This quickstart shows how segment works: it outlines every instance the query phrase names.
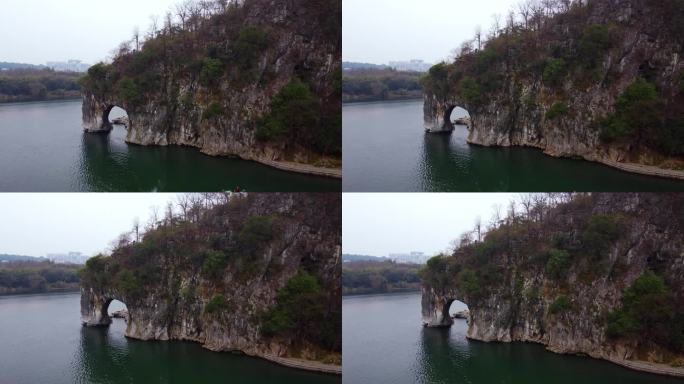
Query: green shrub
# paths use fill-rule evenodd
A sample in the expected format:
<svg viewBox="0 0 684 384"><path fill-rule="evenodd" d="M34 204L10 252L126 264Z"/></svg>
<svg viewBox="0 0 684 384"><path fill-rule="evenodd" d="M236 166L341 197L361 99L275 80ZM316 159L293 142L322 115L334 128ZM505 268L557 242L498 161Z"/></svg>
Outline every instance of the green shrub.
<svg viewBox="0 0 684 384"><path fill-rule="evenodd" d="M567 272L570 266L570 256L568 252L564 250L552 249L549 253L549 259L546 266L546 271L552 278L557 279L561 279Z"/></svg>
<svg viewBox="0 0 684 384"><path fill-rule="evenodd" d="M123 100L125 106L129 107L139 105L142 101L142 96L140 91L138 87L132 79L128 77L124 77L117 83L119 99Z"/></svg>
<svg viewBox="0 0 684 384"><path fill-rule="evenodd" d="M207 107L204 111L202 116L204 120L208 120L221 115L223 114L223 109L222 105L218 102L216 101L212 101Z"/></svg>
<svg viewBox="0 0 684 384"><path fill-rule="evenodd" d="M212 278L216 278L220 277L227 264L227 258L224 252L215 250L211 250L206 252L204 261L202 267L201 271L203 275Z"/></svg>
<svg viewBox="0 0 684 384"><path fill-rule="evenodd" d="M481 286L478 278L476 273L472 269L466 268L459 272L457 279L459 286L463 291L466 295L473 296L478 295L481 291Z"/></svg>
<svg viewBox="0 0 684 384"><path fill-rule="evenodd" d="M253 257L258 256L273 238L273 218L269 216L251 216L246 221L238 236L238 247L239 251L243 252Z"/></svg>
<svg viewBox="0 0 684 384"><path fill-rule="evenodd" d="M610 337L643 337L650 338L662 344L669 344L673 340L679 339L682 330L674 324L675 314L673 301L670 291L661 277L648 270L635 280L633 284L625 290L622 301L622 307L612 312L608 317L606 333Z"/></svg>
<svg viewBox="0 0 684 384"><path fill-rule="evenodd" d="M479 104L482 100L483 95L481 89L479 85L473 78L469 77L464 77L459 84L459 90L460 94L467 103L475 105Z"/></svg>
<svg viewBox="0 0 684 384"><path fill-rule="evenodd" d="M583 247L587 253L595 258L599 258L602 254L606 252L609 246L619 238L620 234L620 221L618 216L614 214L598 214L591 217L582 235Z"/></svg>
<svg viewBox="0 0 684 384"><path fill-rule="evenodd" d="M200 73L200 84L207 86L215 84L221 77L223 73L223 64L221 60L212 58L204 59Z"/></svg>
<svg viewBox="0 0 684 384"><path fill-rule="evenodd" d="M557 314L568 311L571 307L571 303L569 298L565 295L559 295L556 299L549 307L549 312L552 314Z"/></svg>
<svg viewBox="0 0 684 384"><path fill-rule="evenodd" d="M611 141L631 137L636 135L643 130L648 130L662 126L663 110L662 100L656 89L655 85L650 83L642 78L639 78L624 91L618 98L615 105L616 112L607 118L602 124L601 137L604 141Z"/></svg>
<svg viewBox="0 0 684 384"><path fill-rule="evenodd" d="M275 306L260 315L261 332L267 336L285 336L316 343L332 349L341 345L341 332L340 324L341 314L337 311L328 311L327 296L315 277L304 271L299 271L297 275L291 278L284 287L278 290ZM322 326L310 326L313 324L322 324Z"/></svg>
<svg viewBox="0 0 684 384"><path fill-rule="evenodd" d="M299 143L313 143L315 132L318 126L317 121L317 103L311 91L310 86L295 77L271 100L270 113L266 114L258 123L256 138L261 141L275 141L287 136Z"/></svg>
<svg viewBox="0 0 684 384"><path fill-rule="evenodd" d="M215 294L210 300L210 301L206 303L204 308L206 313L213 313L226 310L229 306L223 294Z"/></svg>
<svg viewBox="0 0 684 384"><path fill-rule="evenodd" d="M248 26L241 30L238 37L232 47L233 59L244 72L253 69L256 61L268 46L269 42L269 31L266 27L258 26Z"/></svg>
<svg viewBox="0 0 684 384"><path fill-rule="evenodd" d="M89 283L92 285L102 287L108 283L108 275L106 270L107 266L107 258L102 255L98 255L87 260L84 268L79 271L80 278L84 281Z"/></svg>
<svg viewBox="0 0 684 384"><path fill-rule="evenodd" d="M128 297L134 296L138 294L141 287L140 283L133 272L125 269L120 271L116 276L116 287Z"/></svg>
<svg viewBox="0 0 684 384"><path fill-rule="evenodd" d="M566 62L562 59L551 58L546 61L546 65L543 72L543 78L544 82L553 85L558 85L564 77L566 73Z"/></svg>
<svg viewBox="0 0 684 384"><path fill-rule="evenodd" d="M561 102L555 102L549 109L546 115L547 119L552 120L560 116L565 115L567 114L569 109L568 109L567 105Z"/></svg>
<svg viewBox="0 0 684 384"><path fill-rule="evenodd" d="M483 264L488 263L495 253L497 249L497 245L496 241L493 237L488 237L483 241L475 244L473 248L473 253L478 263Z"/></svg>
<svg viewBox="0 0 684 384"><path fill-rule="evenodd" d="M593 24L586 27L583 32L578 44L579 52L579 57L586 67L590 68L596 66L598 62L614 44L615 40L608 26L599 24Z"/></svg>

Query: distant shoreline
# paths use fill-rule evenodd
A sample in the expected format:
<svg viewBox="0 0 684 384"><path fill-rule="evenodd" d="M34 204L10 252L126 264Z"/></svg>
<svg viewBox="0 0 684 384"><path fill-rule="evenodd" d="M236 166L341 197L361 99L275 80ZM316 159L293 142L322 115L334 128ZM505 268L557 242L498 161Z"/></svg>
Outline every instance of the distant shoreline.
<svg viewBox="0 0 684 384"><path fill-rule="evenodd" d="M60 97L56 98L36 99L19 100L5 101L0 101L0 106L4 105L8 105L33 103L48 102L67 101L71 101L82 100L81 96L76 97L75 95L71 97Z"/></svg>
<svg viewBox="0 0 684 384"><path fill-rule="evenodd" d="M79 293L80 293L80 287L78 288L54 289L43 291L30 291L20 292L4 293L0 293L0 297L7 297L36 295L53 294Z"/></svg>
<svg viewBox="0 0 684 384"><path fill-rule="evenodd" d="M423 100L423 96L419 97L415 96L417 97L394 98L385 99L379 98L371 98L360 100L351 100L343 101L342 103L343 105L348 104L373 103L371 102L385 102L406 101Z"/></svg>
<svg viewBox="0 0 684 384"><path fill-rule="evenodd" d="M363 292L345 293L343 292L342 296L348 296L346 297L357 296L380 295L390 294L413 293L417 293L421 292L421 289L397 289L399 290L383 291L369 291Z"/></svg>

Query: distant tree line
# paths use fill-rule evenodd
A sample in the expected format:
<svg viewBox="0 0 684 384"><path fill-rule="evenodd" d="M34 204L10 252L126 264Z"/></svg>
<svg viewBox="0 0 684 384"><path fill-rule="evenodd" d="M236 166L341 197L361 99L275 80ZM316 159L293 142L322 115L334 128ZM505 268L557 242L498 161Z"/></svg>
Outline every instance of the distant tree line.
<svg viewBox="0 0 684 384"><path fill-rule="evenodd" d="M78 265L58 264L48 261L38 262L26 261L0 262L0 294L38 293L56 291L78 290L79 286Z"/></svg>
<svg viewBox="0 0 684 384"><path fill-rule="evenodd" d="M422 97L422 86L420 80L423 74L416 72L403 72L392 69L365 69L344 70L343 74L342 97L343 102L377 101L386 100L414 99Z"/></svg>
<svg viewBox="0 0 684 384"><path fill-rule="evenodd" d="M35 101L44 100L75 98L80 97L80 92L81 88L78 82L80 75L76 73L66 72L59 72L49 69L14 69L0 72L0 103L5 102Z"/></svg>
<svg viewBox="0 0 684 384"><path fill-rule="evenodd" d="M401 264L391 261L375 262L377 261L353 261L343 263L343 274L342 278L343 288L343 294L347 295L352 294L389 293L393 292L412 291L420 290L420 281L419 272L422 266L414 264Z"/></svg>

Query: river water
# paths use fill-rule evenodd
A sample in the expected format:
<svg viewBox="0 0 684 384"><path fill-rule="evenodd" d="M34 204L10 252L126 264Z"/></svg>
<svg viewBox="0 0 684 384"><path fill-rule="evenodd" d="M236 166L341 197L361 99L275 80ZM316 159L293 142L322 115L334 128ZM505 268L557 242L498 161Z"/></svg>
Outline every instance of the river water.
<svg viewBox="0 0 684 384"><path fill-rule="evenodd" d="M348 384L366 383L381 384L453 384L457 383L480 384L578 384L604 384L608 383L641 384L673 384L683 382L676 379L633 371L608 362L584 357L555 354L547 351L540 345L521 343L485 343L470 341L465 338L467 327L465 320L457 320L450 329L426 329L421 326L420 293L400 294L343 297L343 383ZM463 303L456 302L452 305L451 312L465 308Z"/></svg>
<svg viewBox="0 0 684 384"><path fill-rule="evenodd" d="M467 145L467 128L459 125L451 135L425 134L423 128L422 100L414 101L343 104L343 152L344 157L343 190L351 192L378 191L413 191L456 192L467 191L556 192L579 191L595 192L602 191L684 191L684 181L656 178L624 172L601 164L580 160L555 158L545 155L538 149L517 147L511 148L490 148ZM452 117L459 116L457 111Z"/></svg>
<svg viewBox="0 0 684 384"><path fill-rule="evenodd" d="M325 384L342 382L339 377L312 373L284 367L259 359L236 354L211 352L202 348L197 343L183 342L160 342L132 340L124 337L125 323L123 319L114 319L112 324L105 328L87 328L80 325L80 295L76 293L56 294L0 296L0 384L36 384L40 383L61 384L84 383L97 384L130 383L246 383L294 383L299 384L318 383ZM110 312L118 309L113 302L110 306Z"/></svg>
<svg viewBox="0 0 684 384"><path fill-rule="evenodd" d="M124 126L116 126L110 134L84 134L81 125L81 100L70 101L0 104L0 191L34 192L99 191L131 191L210 192L240 188L247 191L341 191L341 180L311 176L277 170L254 162L225 157L214 157L201 154L198 149L178 146L162 147L145 147L125 144L124 140L126 133ZM116 117L114 110L111 117Z"/></svg>

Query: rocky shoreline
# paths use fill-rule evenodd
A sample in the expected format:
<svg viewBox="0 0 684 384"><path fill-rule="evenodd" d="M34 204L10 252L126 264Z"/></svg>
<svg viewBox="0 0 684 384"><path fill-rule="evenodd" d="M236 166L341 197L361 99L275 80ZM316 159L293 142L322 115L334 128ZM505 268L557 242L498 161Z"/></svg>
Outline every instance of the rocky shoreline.
<svg viewBox="0 0 684 384"><path fill-rule="evenodd" d="M486 340L467 335L468 339L486 343L495 342L514 342L533 343L543 345L547 351L558 354L573 355L584 355L594 359L603 360L632 370L672 377L684 378L684 367L673 367L669 365L637 360L631 360L598 354L591 353L557 350L540 340L525 339L505 341L499 340Z"/></svg>
<svg viewBox="0 0 684 384"><path fill-rule="evenodd" d="M598 163L626 172L630 173L669 179L673 179L684 180L684 170L666 169L655 166L626 162L621 162L607 158L602 158L588 155L582 156L554 153L539 145L524 144L504 145L487 145L467 139L468 144L485 147L524 147L541 149L545 155L557 158L579 158L586 161Z"/></svg>

